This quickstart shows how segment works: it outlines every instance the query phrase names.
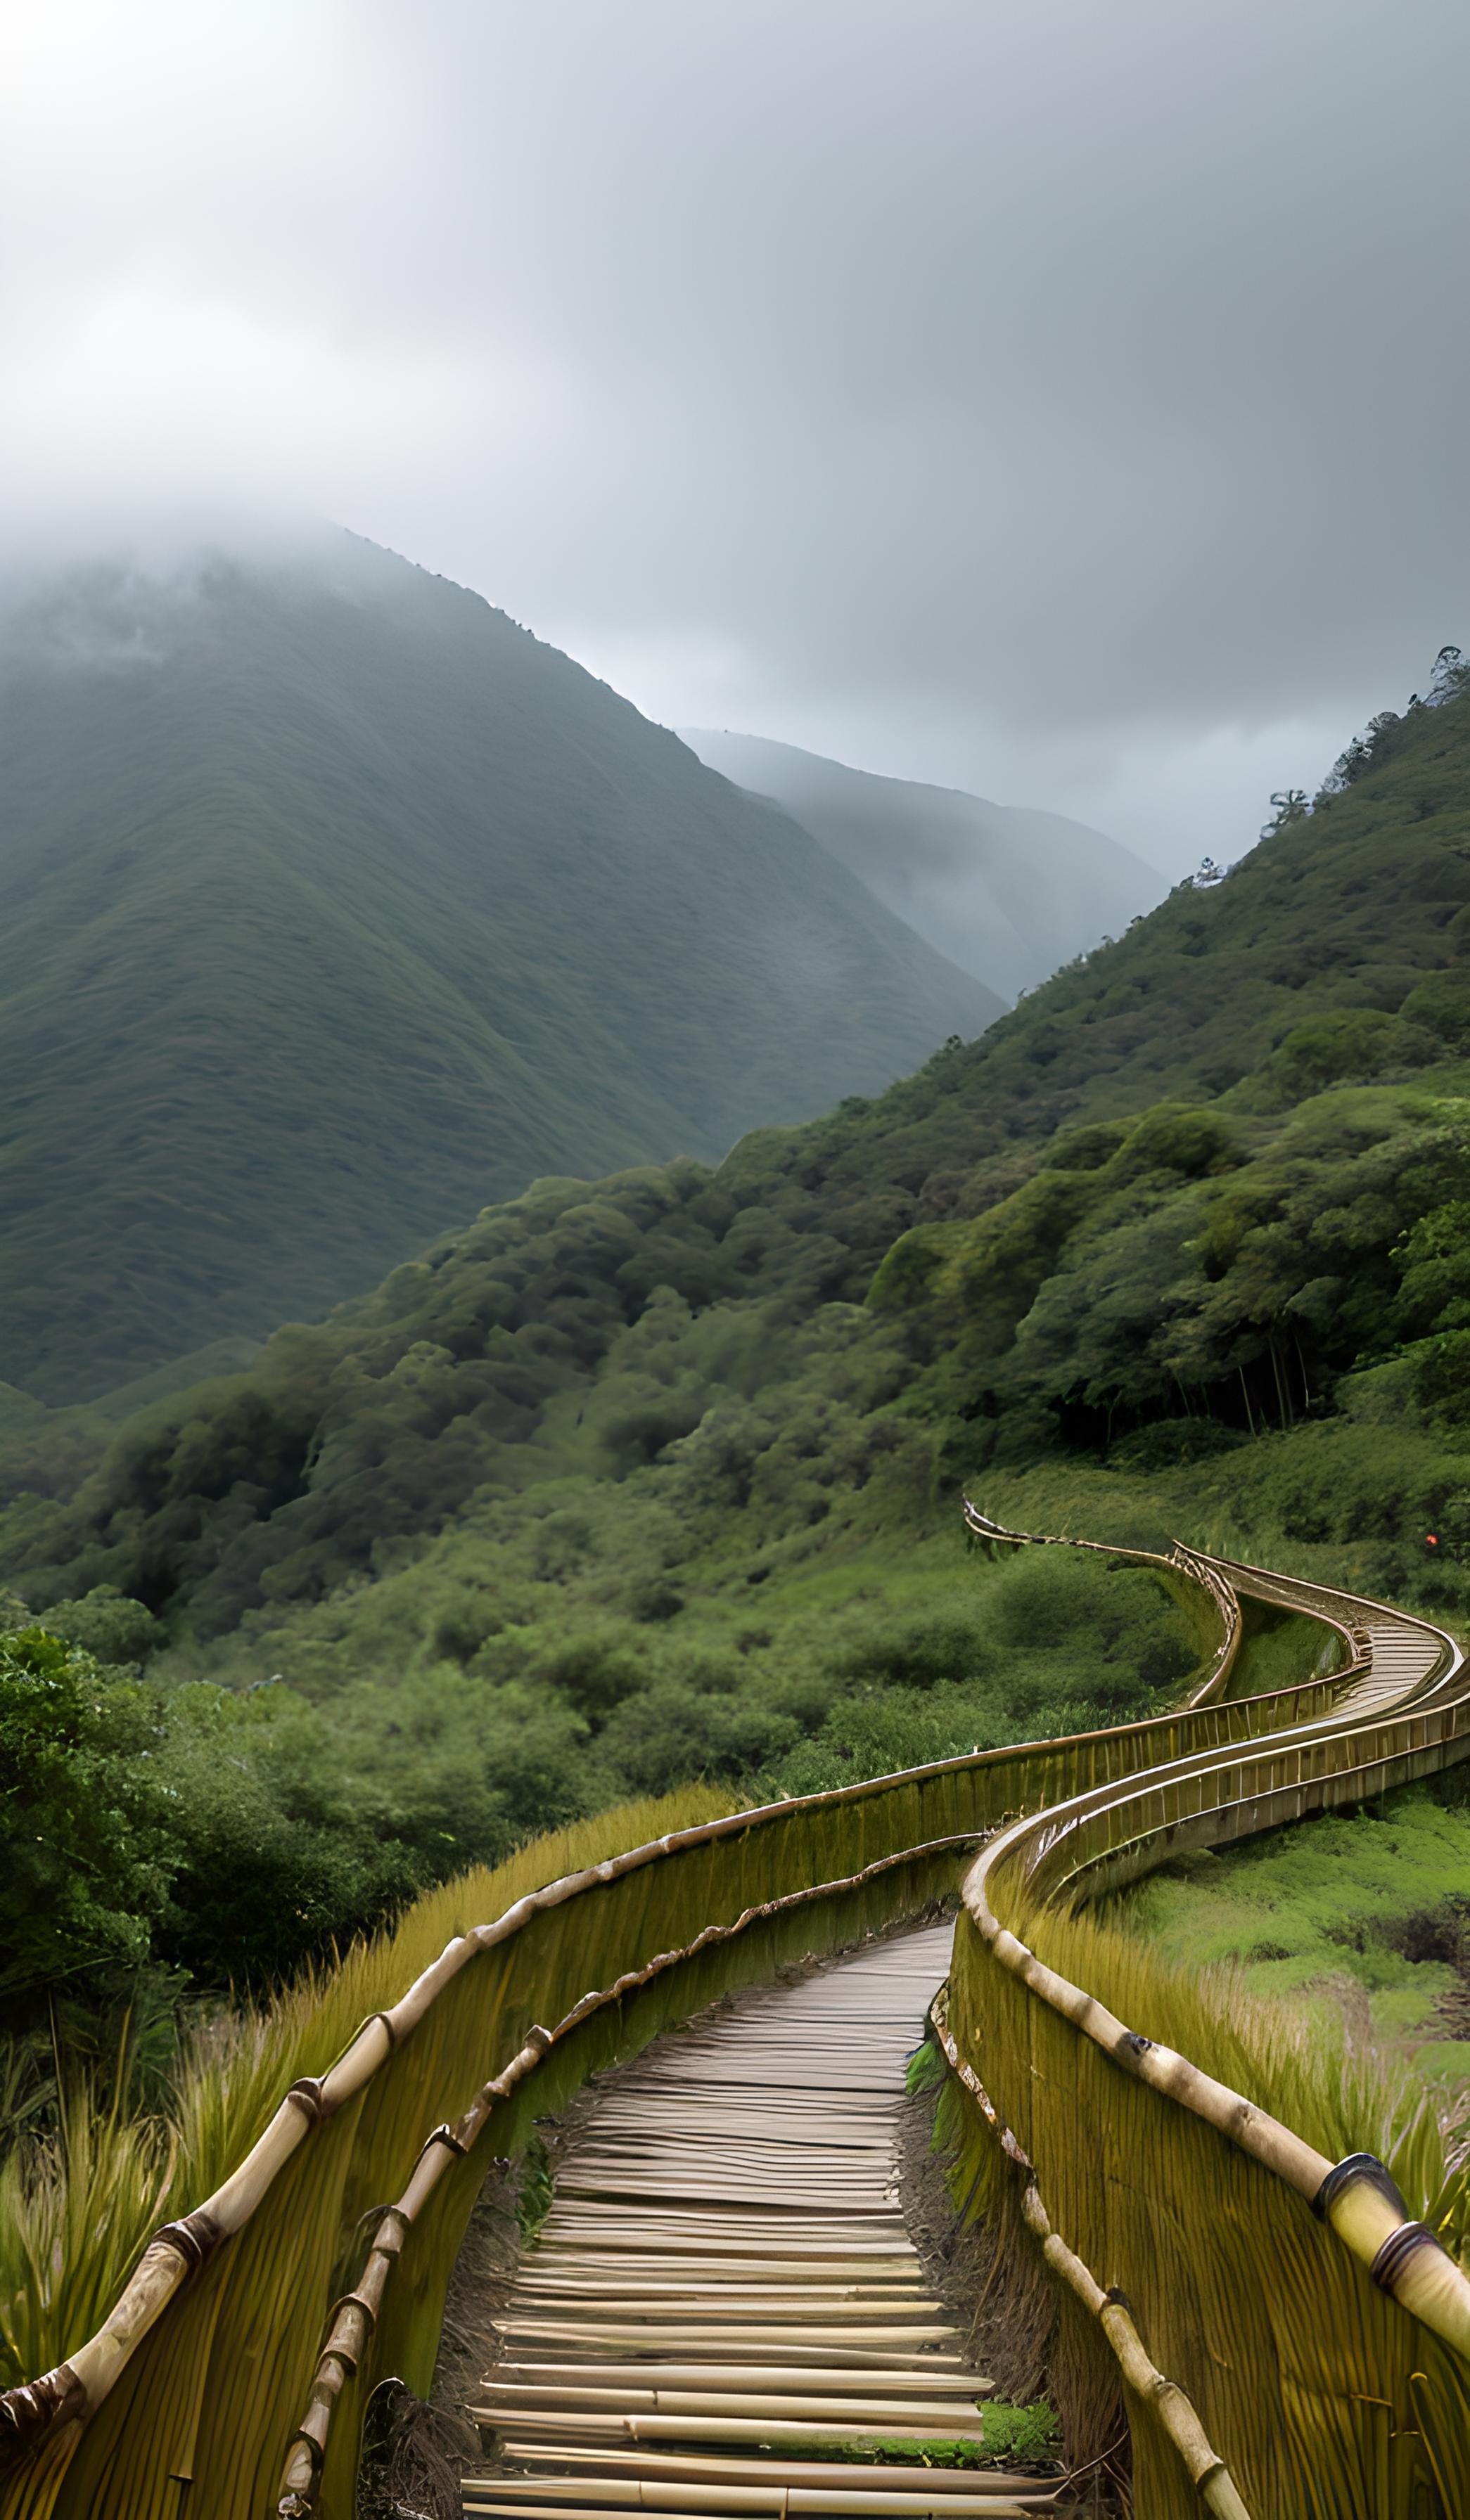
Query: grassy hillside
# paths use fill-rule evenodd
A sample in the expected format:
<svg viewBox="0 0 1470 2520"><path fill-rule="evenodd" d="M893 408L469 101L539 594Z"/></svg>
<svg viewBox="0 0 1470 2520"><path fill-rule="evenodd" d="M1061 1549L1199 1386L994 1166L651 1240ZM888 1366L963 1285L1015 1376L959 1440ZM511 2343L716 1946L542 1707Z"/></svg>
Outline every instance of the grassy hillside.
<svg viewBox="0 0 1470 2520"><path fill-rule="evenodd" d="M1106 835L1060 816L1032 809L1001 807L962 791L876 776L770 740L708 730L681 730L700 758L752 792L771 799L804 827L877 897L948 957L1010 1000L1045 979L1080 952L1088 951L1158 901L1166 887L1158 872Z"/></svg>
<svg viewBox="0 0 1470 2520"><path fill-rule="evenodd" d="M608 689L465 591L344 535L287 557L203 563L170 579L97 567L11 599L0 637L0 922L7 941L0 1000L0 1382L51 1403L92 1396L222 1339L261 1338L284 1315L318 1313L451 1224L541 1174L583 1175L679 1152L716 1158L756 1120L794 1120L912 1067L948 1034L978 1032L1000 1003L928 948L794 825L735 790Z"/></svg>
<svg viewBox="0 0 1470 2520"><path fill-rule="evenodd" d="M116 1428L17 1424L0 1454L0 1567L33 1612L112 1665L145 1652L171 1761L201 1784L191 1879L225 1877L210 1832L247 1811L235 1880L275 1813L285 1868L323 1848L318 1890L282 1907L309 1941L333 1902L347 1919L536 1825L702 1775L737 1788L808 1786L956 1749L1139 1713L1175 1692L1200 1644L1179 1602L1138 1578L1048 1554L996 1569L963 1554L955 1507L963 1483L1021 1523L1154 1543L1181 1535L1459 1616L1470 1591L1470 694L1451 678L1443 703L1382 728L1355 773L1211 888L1181 887L1144 922L876 1101L747 1140L714 1171L688 1160L585 1183L550 1180L481 1216L321 1325L279 1329L248 1371L159 1401ZM159 1927L179 1965L222 1967L229 1924ZM1286 1629L1270 1645L1277 1676L1314 1642Z"/></svg>
<svg viewBox="0 0 1470 2520"><path fill-rule="evenodd" d="M1217 1854L1189 1856L1107 1905L1106 1919L1146 1938L1160 1958L1192 1974L1224 1963L1252 1993L1294 2001L1343 2024L1359 2048L1370 2037L1412 2056L1416 2074L1452 2092L1470 2074L1470 1782L1463 1768L1383 1798L1355 1815L1321 1815L1308 1824Z"/></svg>

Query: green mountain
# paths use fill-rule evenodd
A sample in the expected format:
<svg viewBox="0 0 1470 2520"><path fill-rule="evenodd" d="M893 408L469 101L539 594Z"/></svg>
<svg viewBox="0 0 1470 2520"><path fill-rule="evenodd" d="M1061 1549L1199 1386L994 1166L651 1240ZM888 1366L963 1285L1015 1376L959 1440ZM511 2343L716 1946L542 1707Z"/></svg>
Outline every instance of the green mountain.
<svg viewBox="0 0 1470 2520"><path fill-rule="evenodd" d="M964 1560L956 1507L964 1484L1013 1522L1161 1546L1171 1533L1439 1611L1470 1617L1470 677L1449 669L1428 704L1377 722L1320 794L1216 884L1182 884L1142 922L883 1095L800 1127L758 1131L715 1169L688 1159L585 1183L546 1181L472 1222L319 1325L280 1328L248 1370L157 1401L114 1430L88 1419L16 1423L0 1447L0 1571L58 1629L118 1661L148 1650L180 1808L192 1815L226 1742L283 1869L357 1886L242 1896L242 1914L314 1917L323 1932L545 1822L703 1774L744 1789L799 1790L988 1741L1036 1736L1163 1705L1191 1657L1175 1607L1093 1560L1041 1551L1003 1568ZM247 1961L220 1923L215 1943L170 1945L182 1964L224 1972ZM1290 1621L1252 1666L1305 1677ZM213 1878L214 1839L199 1838L197 1874Z"/></svg>
<svg viewBox="0 0 1470 2520"><path fill-rule="evenodd" d="M223 1339L259 1338L282 1315L318 1313L462 1216L544 1174L584 1175L677 1152L716 1158L755 1121L797 1119L913 1066L949 1033L982 1030L1000 1002L924 945L795 825L733 788L606 687L469 593L350 537L323 538L291 554L207 561L170 574L98 565L12 594L0 632L0 922L6 941L0 1012L0 1380L51 1403L94 1395Z"/></svg>
<svg viewBox="0 0 1470 2520"><path fill-rule="evenodd" d="M1034 809L1002 807L961 791L868 774L783 743L737 734L683 728L683 739L709 766L785 810L906 923L986 984L1013 1000L1153 906L1165 891L1164 878L1118 842L1067 818Z"/></svg>

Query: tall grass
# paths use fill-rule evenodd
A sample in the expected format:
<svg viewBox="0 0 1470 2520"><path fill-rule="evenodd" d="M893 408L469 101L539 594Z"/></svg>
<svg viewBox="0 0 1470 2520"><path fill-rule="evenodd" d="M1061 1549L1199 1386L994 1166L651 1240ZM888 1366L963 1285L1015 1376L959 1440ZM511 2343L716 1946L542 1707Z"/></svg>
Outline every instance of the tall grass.
<svg viewBox="0 0 1470 2520"><path fill-rule="evenodd" d="M1255 2519L1461 2520L1455 2484L1470 2468L1464 2366L1457 2355L1391 2300L1291 2186L1211 2125L1129 2072L1007 1972L962 1912L951 1979L950 2030L1032 2164L1050 2224L1103 2286L1122 2290L1148 2357L1183 2390ZM1016 1921L1044 1961L1102 2001L1128 2028L1171 2048L1243 2093L1334 2160L1362 2149L1384 2158L1415 2213L1439 2227L1451 2251L1464 2246L1464 2187L1455 2148L1426 2096L1392 2059L1355 2048L1313 2016L1247 1994L1228 1965L1188 1976L1130 1935L1093 1917L1017 1914ZM957 2188L1005 2237L1012 2255L1026 2255L1017 2175L977 2111L950 2107L946 2123L959 2147ZM1197 2520L1197 2497L1147 2408L1130 2407L1137 2509L1155 2520Z"/></svg>
<svg viewBox="0 0 1470 2520"><path fill-rule="evenodd" d="M1092 1912L1039 1911L1024 1915L1015 1928L1044 1961L1140 2034L1188 2057L1194 2065L1254 2102L1335 2162L1356 2151L1372 2152L1389 2168L1414 2218L1428 2222L1462 2262L1470 2253L1470 2179L1467 2175L1465 2105L1449 2107L1401 2054L1352 2026L1340 2012L1252 1991L1238 1962L1224 1959L1188 1972L1120 1921Z"/></svg>

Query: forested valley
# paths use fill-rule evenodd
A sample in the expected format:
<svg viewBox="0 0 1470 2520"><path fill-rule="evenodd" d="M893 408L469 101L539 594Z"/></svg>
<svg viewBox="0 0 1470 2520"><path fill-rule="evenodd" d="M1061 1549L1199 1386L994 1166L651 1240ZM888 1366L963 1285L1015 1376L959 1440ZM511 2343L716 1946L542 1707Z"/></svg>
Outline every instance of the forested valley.
<svg viewBox="0 0 1470 2520"><path fill-rule="evenodd" d="M1314 799L1285 799L1269 835L1222 878L1215 869L881 1097L745 1139L727 1159L533 1183L316 1324L283 1326L248 1371L174 1395L115 1427L81 1408L12 1429L0 1454L1 1727L11 1757L5 1982L22 2109L52 2037L164 2054L189 2008L265 1986L470 1865L494 1861L538 1829L701 1778L729 1799L798 1792L952 1751L1116 1721L1167 1704L1203 1650L1186 1606L1154 1576L1050 1552L994 1567L965 1553L958 1509L965 1489L1014 1523L1160 1547L1173 1534L1455 1616L1470 1594L1470 692L1452 656L1426 702L1378 721Z"/></svg>

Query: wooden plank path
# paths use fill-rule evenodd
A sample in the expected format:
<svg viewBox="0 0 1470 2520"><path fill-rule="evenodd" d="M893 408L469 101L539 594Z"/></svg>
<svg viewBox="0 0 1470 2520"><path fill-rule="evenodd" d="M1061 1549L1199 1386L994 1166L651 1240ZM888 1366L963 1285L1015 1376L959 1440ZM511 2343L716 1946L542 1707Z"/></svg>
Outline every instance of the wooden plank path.
<svg viewBox="0 0 1470 2520"><path fill-rule="evenodd" d="M615 2082L562 2160L540 2243L524 2258L499 2327L504 2348L470 2409L499 2455L493 2472L465 2480L468 2520L589 2520L631 2508L684 2515L839 2513L1000 2520L1056 2506L1057 2482L977 2470L837 2461L820 2453L864 2441L983 2439L986 2378L968 2366L963 2338L928 2287L897 2202L896 2134L904 2058L921 2035L923 2008L947 1968L952 1929L944 1925L877 1945L829 1972L745 2000L733 2012L667 2038Z"/></svg>

